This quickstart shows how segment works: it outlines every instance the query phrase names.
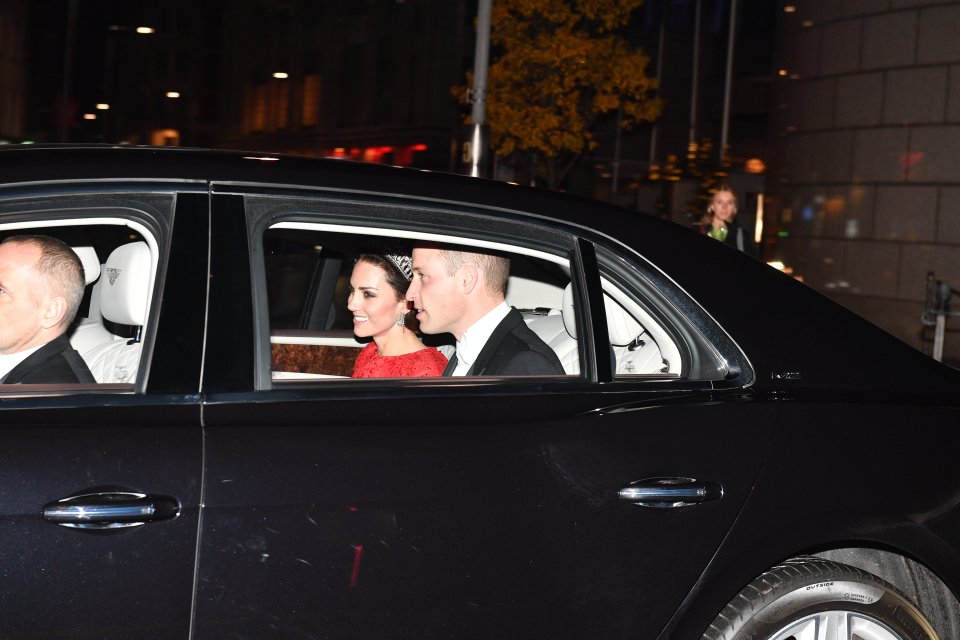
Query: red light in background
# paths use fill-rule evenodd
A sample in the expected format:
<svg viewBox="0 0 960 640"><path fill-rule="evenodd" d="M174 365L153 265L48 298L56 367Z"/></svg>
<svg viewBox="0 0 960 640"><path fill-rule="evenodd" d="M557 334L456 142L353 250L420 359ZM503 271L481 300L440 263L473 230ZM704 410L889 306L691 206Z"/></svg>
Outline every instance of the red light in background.
<svg viewBox="0 0 960 640"><path fill-rule="evenodd" d="M361 561L364 550L362 545L353 546L354 554L353 563L349 580L349 588L354 588L357 586Z"/></svg>
<svg viewBox="0 0 960 640"><path fill-rule="evenodd" d="M387 163L399 166L409 166L413 164L414 154L428 150L428 145L423 143L413 144L414 145L392 146L385 145L356 148L336 147L325 152L327 157L338 158L347 158L353 160L360 160L373 163Z"/></svg>

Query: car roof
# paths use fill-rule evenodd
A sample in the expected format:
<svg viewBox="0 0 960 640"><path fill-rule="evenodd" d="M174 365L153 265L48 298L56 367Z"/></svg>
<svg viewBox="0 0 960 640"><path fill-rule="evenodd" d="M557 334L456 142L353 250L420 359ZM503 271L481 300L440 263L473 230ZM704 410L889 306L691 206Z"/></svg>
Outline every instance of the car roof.
<svg viewBox="0 0 960 640"><path fill-rule="evenodd" d="M125 145L65 145L0 145L0 185L91 179L206 181L228 183L243 183L367 191L455 202L467 202L492 209L526 211L559 220L596 226L598 210L606 209L607 216L615 216L618 227L622 227L624 209L576 196L504 182L447 173L338 159L231 150ZM649 216L636 216L630 224L659 226L676 226Z"/></svg>

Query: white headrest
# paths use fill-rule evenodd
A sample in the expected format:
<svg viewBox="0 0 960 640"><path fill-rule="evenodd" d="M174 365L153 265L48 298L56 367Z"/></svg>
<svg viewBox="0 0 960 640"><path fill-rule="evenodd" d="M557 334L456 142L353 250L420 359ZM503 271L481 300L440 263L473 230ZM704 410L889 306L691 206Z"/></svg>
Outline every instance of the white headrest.
<svg viewBox="0 0 960 640"><path fill-rule="evenodd" d="M119 246L111 253L102 269L100 300L100 307L103 317L109 321L125 325L141 326L145 324L145 318L150 285L149 279L151 267L150 250L145 242L140 241Z"/></svg>
<svg viewBox="0 0 960 640"><path fill-rule="evenodd" d="M629 344L644 331L642 326L609 295L605 294L603 296L609 336L611 344L615 346L621 346ZM571 282L564 290L562 305L562 314L565 328L571 337L577 339L576 316L574 306L574 297Z"/></svg>
<svg viewBox="0 0 960 640"><path fill-rule="evenodd" d="M99 258L94 247L88 246L83 246L79 247L71 247L80 259L84 270L85 280L85 284L88 285L96 281L100 274L100 263Z"/></svg>

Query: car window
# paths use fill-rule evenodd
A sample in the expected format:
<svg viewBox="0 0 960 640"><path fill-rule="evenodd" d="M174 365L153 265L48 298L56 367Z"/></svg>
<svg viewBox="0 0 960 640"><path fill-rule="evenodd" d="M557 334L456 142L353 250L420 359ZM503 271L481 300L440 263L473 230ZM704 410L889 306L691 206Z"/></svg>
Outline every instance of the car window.
<svg viewBox="0 0 960 640"><path fill-rule="evenodd" d="M678 378L696 380L720 380L732 378L749 369L739 350L695 302L664 274L638 256L626 256L610 247L598 247L597 254L601 275L605 312L615 379L634 380L638 378Z"/></svg>
<svg viewBox="0 0 960 640"><path fill-rule="evenodd" d="M351 273L358 256L365 252L377 252L380 247L397 247L408 253L417 237L387 237L364 230L354 232L330 231L308 223L282 223L268 228L262 237L271 342L271 377L273 381L298 381L351 376L357 355L371 340L354 336L353 315L347 307ZM516 249L508 253L512 263L505 301L521 312L526 323L549 344L562 352L567 374L579 374L579 359L575 341L566 336L561 315L564 290L570 282L568 261L564 258L547 259ZM423 334L419 335L425 345L436 348L447 358L454 352L455 338L449 334ZM560 342L569 342L568 348L562 348ZM477 249L463 244L464 250ZM421 239L432 237L421 234Z"/></svg>
<svg viewBox="0 0 960 640"><path fill-rule="evenodd" d="M84 292L75 316L63 336L77 353L91 375L93 382L65 383L59 378L48 384L11 384L10 372L3 370L7 378L0 386L0 392L21 394L27 391L48 392L53 388L134 391L146 375L141 369L144 339L152 329L149 319L159 252L156 228L131 214L120 214L116 209L78 210L64 207L54 211L35 212L26 216L0 213L0 241L15 236L33 235L53 237L68 245L80 258L84 268L85 280ZM25 380L30 383L41 382L45 374L42 369ZM25 361L25 366L32 366L32 361Z"/></svg>
<svg viewBox="0 0 960 640"><path fill-rule="evenodd" d="M604 284L604 310L615 377L629 376L680 377L682 370L682 358L674 340L644 307L607 281Z"/></svg>
<svg viewBox="0 0 960 640"><path fill-rule="evenodd" d="M638 255L624 255L625 249L600 238L593 244L558 225L505 216L494 219L485 212L446 208L435 210L426 205L376 199L337 200L302 197L246 196L253 254L263 261L252 268L266 295L256 297L258 324L263 330L258 346L260 387L323 382L351 377L357 357L370 340L357 338L353 331L353 315L347 308L351 272L359 252L390 244L406 246L434 242L468 250L498 251L512 261L506 303L520 311L527 326L551 348L561 363L564 377L624 381L713 380L729 378L739 364L713 345L712 321L666 276ZM421 341L449 356L454 352L454 336L424 334ZM602 289L603 304L594 309L576 302L587 294L582 287ZM582 280L580 260L593 261L600 274ZM593 258L578 257L583 241L592 247ZM581 327L590 327L595 334L584 336ZM594 342L604 335L602 348ZM611 367L600 371L593 363Z"/></svg>

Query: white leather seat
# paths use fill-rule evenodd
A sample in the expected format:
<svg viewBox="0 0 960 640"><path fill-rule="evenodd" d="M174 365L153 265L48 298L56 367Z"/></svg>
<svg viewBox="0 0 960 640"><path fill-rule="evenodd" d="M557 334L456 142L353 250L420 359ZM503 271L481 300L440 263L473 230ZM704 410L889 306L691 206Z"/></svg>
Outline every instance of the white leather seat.
<svg viewBox="0 0 960 640"><path fill-rule="evenodd" d="M534 315L527 318L527 325L555 351L567 375L576 375L580 373L578 346L577 340L570 335L565 327L565 320L562 316L560 311L553 310L546 315Z"/></svg>
<svg viewBox="0 0 960 640"><path fill-rule="evenodd" d="M667 370L659 347L639 322L608 294L603 295L608 332L615 361L615 374L619 375L660 373ZM561 313L528 317L527 323L557 354L567 374L576 375L580 372L576 319L572 283L564 288Z"/></svg>
<svg viewBox="0 0 960 640"><path fill-rule="evenodd" d="M99 258L94 247L90 246L71 247L79 258L84 270L85 280L85 284L89 285L96 281L100 274L100 265Z"/></svg>
<svg viewBox="0 0 960 640"><path fill-rule="evenodd" d="M150 284L151 259L149 249L145 242L140 241L119 246L110 255L101 270L101 278L97 285L99 289L99 310L103 318L109 322L135 328L137 337L133 339L116 335L108 331L109 337L92 347L80 351L96 380L101 383L135 383L142 350L138 331L145 323Z"/></svg>
<svg viewBox="0 0 960 640"><path fill-rule="evenodd" d="M615 374L620 375L663 373L667 368L660 350L655 341L639 322L612 298L605 293L604 297L608 328L608 333L616 361Z"/></svg>
<svg viewBox="0 0 960 640"><path fill-rule="evenodd" d="M82 356L92 348L116 337L104 327L99 309L99 296L101 265L95 249L89 246L71 247L81 260L84 270L86 286L92 285L87 317L76 317L70 338L71 344Z"/></svg>
<svg viewBox="0 0 960 640"><path fill-rule="evenodd" d="M603 297L608 333L615 360L615 375L660 373L666 369L659 347L638 321L610 296L605 293ZM575 340L577 335L576 318L572 285L568 285L564 291L562 315L566 332Z"/></svg>

